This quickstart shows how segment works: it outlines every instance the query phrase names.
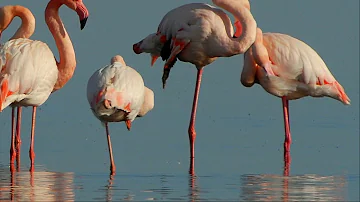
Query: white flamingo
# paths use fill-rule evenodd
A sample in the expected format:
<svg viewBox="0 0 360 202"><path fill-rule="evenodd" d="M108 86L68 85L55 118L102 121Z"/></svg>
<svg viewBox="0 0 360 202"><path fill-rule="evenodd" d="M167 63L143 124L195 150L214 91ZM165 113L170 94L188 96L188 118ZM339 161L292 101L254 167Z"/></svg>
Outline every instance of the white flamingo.
<svg viewBox="0 0 360 202"><path fill-rule="evenodd" d="M97 70L89 79L87 86L87 98L93 113L101 122L105 124L110 160L111 165L110 166L111 174L114 175L116 171L114 160L113 161L112 146L108 126L108 122L120 122L125 121L128 130L130 130L132 121L138 116L143 116L154 107L154 95L153 91L146 87L140 74L135 70L127 65L120 55L117 55L111 58L111 64Z"/></svg>
<svg viewBox="0 0 360 202"><path fill-rule="evenodd" d="M50 31L54 37L60 56L60 60L58 63L50 49L44 42L22 38L10 40L3 45L0 51L0 65L1 69L0 76L0 111L12 104L16 106L33 106L31 137L29 155L31 162L30 170L33 171L34 159L35 159L34 146L36 108L45 102L51 93L62 88L73 75L76 65L75 53L70 39L58 14L59 7L64 4L71 9L77 12L79 16L82 30L85 26L88 16L88 12L82 0L50 0L45 11L45 19ZM14 164L15 152L14 143L12 141L10 164ZM12 140L16 139L12 137Z"/></svg>
<svg viewBox="0 0 360 202"><path fill-rule="evenodd" d="M12 21L15 17L19 17L21 20L21 24L15 33L10 39L10 40L22 38L30 38L34 32L35 28L35 18L32 13L29 9L23 6L17 5L8 5L0 8L0 38L1 40L1 35L4 30L10 25ZM17 162L17 168L21 167L20 166L20 148L21 142L20 133L21 119L22 107L20 106L16 107L16 106L12 105L12 133L11 137L15 139L15 133L17 138L14 140L13 139L10 141L16 145L11 144L10 150L15 151ZM15 131L15 108L17 109L16 132ZM0 44L0 48L2 48L2 44ZM15 150L14 149L15 146Z"/></svg>
<svg viewBox="0 0 360 202"><path fill-rule="evenodd" d="M260 84L267 92L282 99L285 130L284 152L286 159L289 155L291 141L289 117L289 110L288 101L298 99L306 96L319 97L329 97L340 101L347 106L351 103L343 88L331 73L322 59L310 46L299 40L288 35L277 33L266 33L262 34L262 30L257 27L257 33L256 40L252 47L244 54L244 64L241 76L241 82L245 87L250 87L256 83Z"/></svg>
<svg viewBox="0 0 360 202"><path fill-rule="evenodd" d="M196 136L195 127L195 119L203 67L213 62L219 57L228 57L239 54L245 53L255 40L256 32L256 23L250 11L250 5L248 0L213 0L214 4L228 11L234 15L237 31L234 33L241 36L238 38L233 38L234 32L230 19L225 12L220 9L207 4L199 3L194 3L183 5L168 12L163 18L159 25L157 33L151 34L139 42L133 45L133 49L136 54L144 53L150 53L152 57L152 65L160 55L166 62L164 67L163 82L163 87L165 87L165 83L171 68L174 64L177 58L184 62L189 62L195 65L197 69L197 79L190 122L188 131L190 144L190 173L194 164L194 144Z"/></svg>

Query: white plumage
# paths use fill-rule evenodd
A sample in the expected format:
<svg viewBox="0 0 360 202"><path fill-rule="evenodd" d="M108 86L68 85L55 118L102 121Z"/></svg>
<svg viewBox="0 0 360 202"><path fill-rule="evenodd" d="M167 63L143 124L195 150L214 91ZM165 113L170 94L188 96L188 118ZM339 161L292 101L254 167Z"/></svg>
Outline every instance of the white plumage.
<svg viewBox="0 0 360 202"><path fill-rule="evenodd" d="M101 68L94 73L90 78L87 85L87 97L93 113L105 126L106 130L111 166L110 165L111 174L114 174L116 170L112 152L112 146L108 126L108 122L118 122L125 121L128 130L130 130L132 121L138 116L143 116L154 107L154 93L149 89L144 86L144 82L140 74L132 68L126 65L122 57L116 54L111 60L111 64Z"/></svg>
<svg viewBox="0 0 360 202"><path fill-rule="evenodd" d="M264 89L271 94L280 97L285 96L287 100L298 99L305 96L320 97L327 96L338 100L346 104L350 104L350 99L347 97L343 88L336 80L327 67L325 63L315 50L305 43L300 40L285 34L277 33L263 33L263 48L267 50L255 50L252 46L245 55L245 60L241 79L244 85L250 87L254 82L254 71L257 71L256 74L257 79ZM268 63L270 68L275 75L268 74L265 69L257 68L254 62L256 59L253 58L255 54L267 57L271 60L271 64Z"/></svg>
<svg viewBox="0 0 360 202"><path fill-rule="evenodd" d="M52 52L46 44L40 41L36 41L28 39L21 38L19 39L14 39L7 42L1 47L0 54L0 65L1 69L0 78L0 102L1 105L0 110L1 111L11 104L23 106L38 106L42 104L47 100L53 89L58 77L58 69Z"/></svg>
<svg viewBox="0 0 360 202"><path fill-rule="evenodd" d="M98 119L104 122L116 122L125 121L118 116L113 115L117 113L121 113L119 110L129 113L128 114L125 119L133 121L137 115L138 115L144 101L144 94L145 90L144 86L144 82L140 74L132 68L118 61L110 63L111 64L101 68L94 73L89 79L87 89L87 98L93 112ZM112 108L108 109L104 106L104 100L110 101ZM130 103L130 111L125 107ZM113 120L108 118L113 117Z"/></svg>

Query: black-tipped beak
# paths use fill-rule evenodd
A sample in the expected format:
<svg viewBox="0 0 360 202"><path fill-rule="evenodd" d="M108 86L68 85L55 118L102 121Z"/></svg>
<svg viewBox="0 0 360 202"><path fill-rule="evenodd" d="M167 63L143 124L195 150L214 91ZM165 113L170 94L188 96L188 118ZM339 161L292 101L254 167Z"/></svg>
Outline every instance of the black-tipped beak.
<svg viewBox="0 0 360 202"><path fill-rule="evenodd" d="M81 20L80 21L80 25L81 31L85 26L88 18L87 17Z"/></svg>

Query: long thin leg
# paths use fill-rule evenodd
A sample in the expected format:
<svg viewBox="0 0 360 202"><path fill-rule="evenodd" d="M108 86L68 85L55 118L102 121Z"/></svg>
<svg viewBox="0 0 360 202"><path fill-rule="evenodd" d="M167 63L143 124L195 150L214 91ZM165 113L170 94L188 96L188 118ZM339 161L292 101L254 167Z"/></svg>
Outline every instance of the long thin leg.
<svg viewBox="0 0 360 202"><path fill-rule="evenodd" d="M195 156L194 151L194 147L196 136L195 125L196 113L197 109L198 99L200 88L202 76L203 69L201 68L199 68L197 74L197 79L194 96L192 108L191 117L188 131L190 144L190 155L192 165L193 163L192 159L193 160Z"/></svg>
<svg viewBox="0 0 360 202"><path fill-rule="evenodd" d="M284 120L285 132L284 150L284 154L285 156L285 152L290 152L290 146L292 141L291 138L290 130L289 113L289 104L288 100L284 97L282 97L283 111Z"/></svg>
<svg viewBox="0 0 360 202"><path fill-rule="evenodd" d="M17 107L17 115L16 132L16 147L17 155L16 157L17 165L18 170L20 166L20 161L21 145L21 135L20 137L21 131L21 121L22 107L20 106L21 107Z"/></svg>
<svg viewBox="0 0 360 202"><path fill-rule="evenodd" d="M116 169L116 168L113 158L112 147L110 135L108 127L108 123L105 123L106 131L108 145L110 160L111 165L110 166L111 175L115 175Z"/></svg>
<svg viewBox="0 0 360 202"><path fill-rule="evenodd" d="M37 107L34 106L33 108L32 119L31 133L31 137L29 153L30 160L31 162L30 171L34 171L34 161L35 157L34 148L34 143L35 127L36 115L36 111Z"/></svg>
<svg viewBox="0 0 360 202"><path fill-rule="evenodd" d="M15 159L16 155L15 142L15 107L12 107L12 122L11 120L12 128L11 140L10 153L10 164L12 164L13 166Z"/></svg>

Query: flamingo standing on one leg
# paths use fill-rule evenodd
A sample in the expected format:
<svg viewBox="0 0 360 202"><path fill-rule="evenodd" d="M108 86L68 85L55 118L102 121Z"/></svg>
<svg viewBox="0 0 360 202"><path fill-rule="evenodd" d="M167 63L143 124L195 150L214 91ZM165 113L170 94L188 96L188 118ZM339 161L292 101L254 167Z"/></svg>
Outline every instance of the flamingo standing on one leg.
<svg viewBox="0 0 360 202"><path fill-rule="evenodd" d="M34 33L35 27L35 19L33 15L29 9L25 7L18 5L8 5L0 8L0 37L3 30L7 29L7 28L11 23L13 19L17 16L21 19L21 25L15 33L9 40L15 39L22 38L29 38ZM17 165L18 170L20 166L20 155L21 141L20 134L21 124L21 120L22 106L15 107L17 106L12 106L12 136L11 134L12 139L11 141L12 143L10 149L10 153L16 153ZM15 108L17 108L16 133L16 139L15 136Z"/></svg>
<svg viewBox="0 0 360 202"><path fill-rule="evenodd" d="M255 83L259 84L269 93L282 99L285 130L285 135L284 150L285 158L290 158L290 147L291 141L289 117L289 110L288 101L301 98L306 96L319 97L330 97L340 101L347 106L351 103L343 88L336 80L329 70L324 62L321 58L310 46L299 40L288 35L277 33L266 33L262 34L262 30L257 28L256 40L252 47L244 54L244 64L241 76L241 82L245 87L250 87Z"/></svg>
<svg viewBox="0 0 360 202"><path fill-rule="evenodd" d="M10 40L3 45L0 51L0 65L1 69L0 76L0 111L12 104L16 106L33 106L31 137L29 155L31 162L30 169L32 172L35 158L34 147L35 121L36 113L36 108L45 102L51 93L62 88L73 75L76 65L76 60L74 50L70 39L58 14L59 7L64 4L71 9L77 12L79 16L82 30L85 26L88 15L88 11L81 0L50 0L45 11L45 19L50 31L54 37L60 56L60 61L57 62L51 50L44 42L21 38ZM14 153L12 153L10 159L10 163L14 164Z"/></svg>
<svg viewBox="0 0 360 202"><path fill-rule="evenodd" d="M250 5L248 0L213 0L214 4L228 11L234 15L236 21L234 25L238 28L237 32L243 34L238 38L233 38L234 31L230 19L225 12L208 4L196 3L187 4L174 9L167 13L163 18L159 26L157 34L151 34L139 42L133 45L133 49L136 54L144 52L152 54L152 65L160 55L165 61L163 79L163 87L165 87L165 83L171 68L174 64L177 58L184 62L189 62L195 65L198 71L191 116L188 132L190 145L190 172L193 172L194 160L194 145L196 136L195 125L196 112L203 68L217 59L217 57L229 57L235 55L244 53L252 45L255 40L256 32L256 22L250 11Z"/></svg>
<svg viewBox="0 0 360 202"><path fill-rule="evenodd" d="M126 65L123 59L119 54L111 58L111 64L104 67L96 71L90 78L87 85L87 97L93 113L99 120L105 124L110 160L111 166L110 164L111 175L114 175L116 170L112 152L112 146L110 138L110 134L108 128L108 122L118 122L125 121L128 130L130 130L132 121L138 116L139 117L143 116L154 107L154 94L152 90L144 86L144 82L140 74L132 68Z"/></svg>

